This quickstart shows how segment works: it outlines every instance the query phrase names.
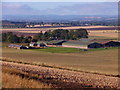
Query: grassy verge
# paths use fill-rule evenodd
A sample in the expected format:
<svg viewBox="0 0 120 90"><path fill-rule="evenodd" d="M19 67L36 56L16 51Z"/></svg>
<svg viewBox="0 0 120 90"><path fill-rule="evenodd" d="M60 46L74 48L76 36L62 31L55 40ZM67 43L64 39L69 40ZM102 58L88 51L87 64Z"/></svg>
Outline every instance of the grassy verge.
<svg viewBox="0 0 120 90"><path fill-rule="evenodd" d="M42 82L38 80L36 79L38 79L37 76L33 75L28 75L28 74L16 69L11 68L3 67L2 74L2 88L52 88L52 86Z"/></svg>

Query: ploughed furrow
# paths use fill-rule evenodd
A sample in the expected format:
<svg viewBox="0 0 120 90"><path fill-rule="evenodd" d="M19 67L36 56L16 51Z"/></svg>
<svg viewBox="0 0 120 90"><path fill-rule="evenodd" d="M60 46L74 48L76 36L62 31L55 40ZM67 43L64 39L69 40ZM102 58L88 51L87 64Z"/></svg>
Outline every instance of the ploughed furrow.
<svg viewBox="0 0 120 90"><path fill-rule="evenodd" d="M2 65L3 67L12 68L16 69L20 71L28 74L28 75L32 74L33 75L37 75L37 80L41 80L45 82L45 83L52 84L53 86L65 88L117 88L115 89L119 88L119 84L118 81L120 80L119 77L115 77L102 75L95 74L82 72L78 72L66 70L57 69L55 68L51 68L39 66L32 65L22 64L15 63L2 61Z"/></svg>

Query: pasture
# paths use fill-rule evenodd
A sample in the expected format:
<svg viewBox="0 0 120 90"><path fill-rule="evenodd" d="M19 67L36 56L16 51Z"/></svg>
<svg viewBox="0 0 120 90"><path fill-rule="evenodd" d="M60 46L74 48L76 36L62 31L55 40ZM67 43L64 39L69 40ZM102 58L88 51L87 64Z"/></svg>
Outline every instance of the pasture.
<svg viewBox="0 0 120 90"><path fill-rule="evenodd" d="M62 48L49 48L48 50L46 49L42 49L36 50L38 49L28 50L19 50L11 48L7 48L3 47L2 52L2 54L3 58L14 61L17 61L25 63L25 62L34 64L50 66L57 67L67 68L68 69L82 71L92 72L105 74L116 75L118 74L118 50L117 48L107 49L94 50L86 51L82 51L78 52L77 49L72 49L66 48L68 49ZM57 53L58 52L60 53Z"/></svg>

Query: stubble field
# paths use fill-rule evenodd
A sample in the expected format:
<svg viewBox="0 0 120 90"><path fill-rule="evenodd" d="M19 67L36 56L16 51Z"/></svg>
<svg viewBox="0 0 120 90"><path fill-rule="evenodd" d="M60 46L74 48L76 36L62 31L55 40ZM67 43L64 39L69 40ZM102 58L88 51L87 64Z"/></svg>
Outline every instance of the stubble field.
<svg viewBox="0 0 120 90"><path fill-rule="evenodd" d="M118 49L116 48L105 50L98 50L88 51L84 51L73 53L64 53L66 52L55 53L47 51L41 50L20 50L9 48L3 48L2 53L3 58L14 61L25 62L35 64L46 65L56 67L60 67L69 69L74 70L83 71L99 73L106 74L114 75L118 75Z"/></svg>

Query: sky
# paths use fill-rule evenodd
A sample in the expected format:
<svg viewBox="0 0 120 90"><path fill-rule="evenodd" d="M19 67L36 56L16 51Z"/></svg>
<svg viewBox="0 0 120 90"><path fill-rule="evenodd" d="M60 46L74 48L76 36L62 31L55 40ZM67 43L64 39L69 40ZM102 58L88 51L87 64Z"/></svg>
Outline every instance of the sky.
<svg viewBox="0 0 120 90"><path fill-rule="evenodd" d="M108 15L106 14L113 15L117 15L118 11L117 8L118 10L117 4L118 6L117 0L102 0L100 1L105 1L107 2L91 2L93 1L98 1L96 0L90 0L88 1L92 1L90 2L62 2L64 0L59 0L60 2L40 2L41 1L39 0L39 2L36 2L38 0L34 0L34 2L32 2L29 0L23 0L27 2L21 2L22 0L19 2L14 2L14 0L12 0L8 2L8 0L4 0L4 2L2 2L2 14L5 15L50 15L48 14L53 15ZM114 2L109 2L112 1ZM19 0L15 0L17 1Z"/></svg>
<svg viewBox="0 0 120 90"><path fill-rule="evenodd" d="M118 2L120 0L44 0L44 2ZM0 0L3 2L43 2L43 0Z"/></svg>

